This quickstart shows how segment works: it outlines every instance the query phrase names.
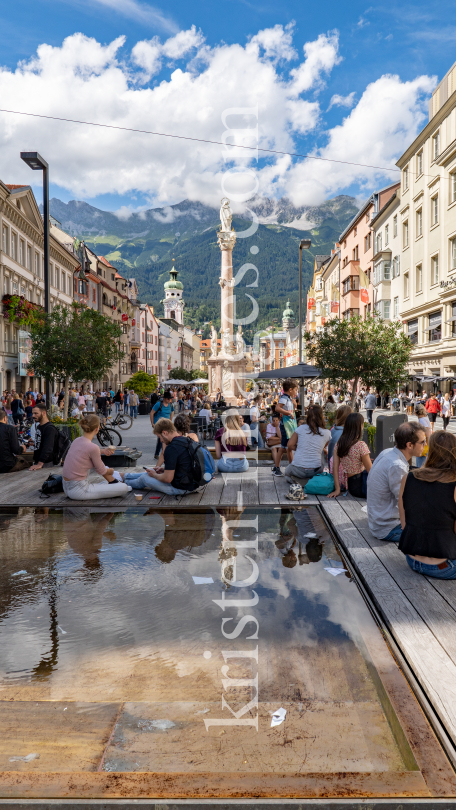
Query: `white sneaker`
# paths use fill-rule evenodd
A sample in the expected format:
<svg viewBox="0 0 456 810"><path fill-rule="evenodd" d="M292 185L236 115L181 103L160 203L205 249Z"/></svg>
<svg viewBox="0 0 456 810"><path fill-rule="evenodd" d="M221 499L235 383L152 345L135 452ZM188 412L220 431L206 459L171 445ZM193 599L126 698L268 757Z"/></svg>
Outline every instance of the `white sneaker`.
<svg viewBox="0 0 456 810"><path fill-rule="evenodd" d="M129 492L133 491L132 490L132 487L131 486L127 486L128 493Z"/></svg>

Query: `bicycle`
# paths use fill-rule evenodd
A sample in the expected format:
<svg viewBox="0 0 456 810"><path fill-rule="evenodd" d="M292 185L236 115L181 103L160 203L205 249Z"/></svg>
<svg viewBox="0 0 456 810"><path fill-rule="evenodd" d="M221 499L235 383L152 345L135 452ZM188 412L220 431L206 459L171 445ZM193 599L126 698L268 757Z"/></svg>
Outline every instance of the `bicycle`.
<svg viewBox="0 0 456 810"><path fill-rule="evenodd" d="M133 423L133 418L127 413L122 412L118 412L113 419L112 415L106 419L106 423L113 427L118 427L119 429L126 430L130 429Z"/></svg>
<svg viewBox="0 0 456 810"><path fill-rule="evenodd" d="M120 434L115 430L107 426L100 419L101 423L97 436L97 440L102 447L106 447L110 445L119 446L122 444L122 438Z"/></svg>

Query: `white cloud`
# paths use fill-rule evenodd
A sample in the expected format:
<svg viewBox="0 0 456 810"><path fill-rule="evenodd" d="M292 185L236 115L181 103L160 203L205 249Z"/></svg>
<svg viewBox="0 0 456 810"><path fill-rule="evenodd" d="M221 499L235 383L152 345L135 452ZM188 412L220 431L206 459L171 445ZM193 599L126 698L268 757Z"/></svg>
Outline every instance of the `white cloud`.
<svg viewBox="0 0 456 810"><path fill-rule="evenodd" d="M251 38L251 46L257 46L264 51L264 56L271 59L288 61L297 58L298 55L292 44L294 23L290 23L284 29L282 25L277 24L272 28L263 30Z"/></svg>
<svg viewBox="0 0 456 810"><path fill-rule="evenodd" d="M413 140L425 121L427 109L426 98L436 84L436 77L421 76L410 82L401 82L398 76L386 75L368 85L358 103L342 123L330 130L327 146L314 154L320 157L346 162L338 164L307 159L295 167L287 187L290 197L296 205L325 199L329 193L333 194L356 183L370 192L379 182L394 181L401 175L394 169L396 160ZM373 169L366 169L349 163L392 168L390 173Z"/></svg>
<svg viewBox="0 0 456 810"><path fill-rule="evenodd" d="M356 92L354 91L347 95L348 96L344 96L337 94L333 95L328 106L328 110L335 106L347 107L348 108L352 107L354 103Z"/></svg>
<svg viewBox="0 0 456 810"><path fill-rule="evenodd" d="M317 40L305 44L303 49L305 56L305 61L297 68L291 71L293 82L292 88L295 94L298 95L309 90L313 87L323 84L323 74L328 75L334 66L338 64L341 60L338 54L339 35L337 31L326 35L320 34Z"/></svg>
<svg viewBox="0 0 456 810"><path fill-rule="evenodd" d="M150 40L139 41L132 49L132 57L133 61L136 65L144 70L142 80L147 81L154 75L160 72L162 67L163 57L167 57L172 60L177 60L188 54L188 52L201 46L204 42L204 38L201 31L197 31L194 25L190 29L178 32L175 36L168 39L162 44L159 37L155 36Z"/></svg>
<svg viewBox="0 0 456 810"><path fill-rule="evenodd" d="M3 108L142 130L148 130L214 141L223 140L222 114L231 108L258 109L258 121L252 113L228 116L227 127L255 127L257 123L261 147L292 152L303 151L296 139L320 130L321 108L314 95L339 60L337 32L324 35L304 46L304 60L287 74L278 62L292 58L291 27L260 31L244 47L237 43L208 47L194 27L162 41L158 38L137 43L129 53L123 36L106 45L79 33L66 38L60 47L42 44L33 58L14 69L0 68L0 96ZM30 182L30 172L17 157L24 144L42 153L51 163L51 181L81 198L107 193L142 193L153 204L166 206L186 198L217 205L221 197L242 181L234 179L222 189L221 185L227 167L222 146L0 113L0 178L7 183ZM327 143L317 155L340 160L390 166L415 136L425 117L424 96L431 91L435 81L425 76L403 83L397 76L384 76L369 85L352 111L340 125L326 131ZM272 157L257 170L252 154L247 152L240 162L256 170L261 196L290 196L296 204L315 204L355 182L369 184L381 176L376 171L306 160L296 164L287 156ZM167 60L174 62L171 74L157 80L153 86L138 83L138 76L154 75ZM248 132L237 136L237 143L253 144ZM117 213L121 218L129 215L124 206ZM254 187L250 176L247 189ZM190 66L182 60L192 57Z"/></svg>

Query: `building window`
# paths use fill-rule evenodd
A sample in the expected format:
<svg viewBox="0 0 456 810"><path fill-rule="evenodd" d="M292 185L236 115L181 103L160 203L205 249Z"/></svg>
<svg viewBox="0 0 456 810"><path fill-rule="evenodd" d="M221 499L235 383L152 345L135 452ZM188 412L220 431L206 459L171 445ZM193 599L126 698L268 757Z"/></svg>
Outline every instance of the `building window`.
<svg viewBox="0 0 456 810"><path fill-rule="evenodd" d="M389 243L389 224L385 225L385 248Z"/></svg>
<svg viewBox="0 0 456 810"><path fill-rule="evenodd" d="M452 238L450 241L450 254L451 270L456 269L456 238Z"/></svg>
<svg viewBox="0 0 456 810"><path fill-rule="evenodd" d="M435 342L440 341L442 336L441 315L441 310L433 313L429 314L429 330L428 334L429 338L429 342Z"/></svg>
<svg viewBox="0 0 456 810"><path fill-rule="evenodd" d="M394 300L394 318L398 318L399 316L399 297L395 297Z"/></svg>
<svg viewBox="0 0 456 810"><path fill-rule="evenodd" d="M421 208L416 211L416 236L417 238L421 236L422 236L422 208Z"/></svg>
<svg viewBox="0 0 456 810"><path fill-rule="evenodd" d="M357 234L357 228L355 225L354 232L354 236L358 235Z"/></svg>
<svg viewBox="0 0 456 810"><path fill-rule="evenodd" d="M405 274L404 275L404 297L406 300L409 296L409 274L407 273Z"/></svg>
<svg viewBox="0 0 456 810"><path fill-rule="evenodd" d="M25 243L22 239L19 242L19 263L23 266L25 267Z"/></svg>
<svg viewBox="0 0 456 810"><path fill-rule="evenodd" d="M418 319L414 319L416 320L409 321L407 325L407 334L412 344L418 344Z"/></svg>
<svg viewBox="0 0 456 810"><path fill-rule="evenodd" d="M450 201L455 203L456 199L456 171L454 171L454 172L450 174Z"/></svg>
<svg viewBox="0 0 456 810"><path fill-rule="evenodd" d="M417 175L418 177L422 175L423 173L423 150L420 150L417 155L416 157L416 161Z"/></svg>
<svg viewBox="0 0 456 810"><path fill-rule="evenodd" d="M456 336L456 302L452 302L452 337Z"/></svg>
<svg viewBox="0 0 456 810"><path fill-rule="evenodd" d="M390 300L385 300L383 303L383 318L387 320L390 318Z"/></svg>
<svg viewBox="0 0 456 810"><path fill-rule="evenodd" d="M92 290L92 302L95 303L96 303L96 290L94 287Z"/></svg>
<svg viewBox="0 0 456 810"><path fill-rule="evenodd" d="M431 198L431 226L437 225L439 220L439 200L438 193Z"/></svg>
<svg viewBox="0 0 456 810"><path fill-rule="evenodd" d="M372 241L372 235L370 231L369 232L365 237L364 240L364 247L366 253L371 247Z"/></svg>
<svg viewBox="0 0 456 810"><path fill-rule="evenodd" d="M2 230L2 249L7 255L8 253L8 230L7 226L3 225Z"/></svg>
<svg viewBox="0 0 456 810"><path fill-rule="evenodd" d="M380 252L382 249L382 234L380 231L377 235L377 239L376 252Z"/></svg>
<svg viewBox="0 0 456 810"><path fill-rule="evenodd" d="M32 250L30 245L28 245L27 248L27 268L31 273L32 269Z"/></svg>
<svg viewBox="0 0 456 810"><path fill-rule="evenodd" d="M352 256L354 261L357 261L359 257L359 249L357 244L353 250Z"/></svg>
<svg viewBox="0 0 456 810"><path fill-rule="evenodd" d="M422 292L422 264L418 264L416 267L416 292Z"/></svg>
<svg viewBox="0 0 456 810"><path fill-rule="evenodd" d="M359 276L350 276L343 281L343 293L344 295L349 292L355 290L359 290Z"/></svg>
<svg viewBox="0 0 456 810"><path fill-rule="evenodd" d="M406 166L403 171L403 189L404 191L408 190L409 186L409 168L410 167Z"/></svg>
<svg viewBox="0 0 456 810"><path fill-rule="evenodd" d="M392 278L394 278L399 277L400 273L400 256L396 256L393 258L392 265Z"/></svg>
<svg viewBox="0 0 456 810"><path fill-rule="evenodd" d="M18 249L17 240L17 234L13 233L11 235L11 256L13 260L17 261L17 247Z"/></svg>
<svg viewBox="0 0 456 810"><path fill-rule="evenodd" d="M122 333L124 334L128 334L128 325L126 324L122 324Z"/></svg>
<svg viewBox="0 0 456 810"><path fill-rule="evenodd" d="M439 257L438 255L431 258L431 285L436 285L439 281Z"/></svg>
<svg viewBox="0 0 456 810"><path fill-rule="evenodd" d="M343 317L344 320L348 320L352 317L360 316L359 315L360 313L359 308L354 308L350 309L344 310Z"/></svg>
<svg viewBox="0 0 456 810"><path fill-rule="evenodd" d="M435 160L439 157L440 153L440 132L438 131L433 135L432 140L432 159Z"/></svg>
<svg viewBox="0 0 456 810"><path fill-rule="evenodd" d="M393 219L393 237L397 237L398 231L398 218L396 214Z"/></svg>
<svg viewBox="0 0 456 810"><path fill-rule="evenodd" d="M408 221L403 222L403 246L404 248L408 247L409 241L409 234Z"/></svg>

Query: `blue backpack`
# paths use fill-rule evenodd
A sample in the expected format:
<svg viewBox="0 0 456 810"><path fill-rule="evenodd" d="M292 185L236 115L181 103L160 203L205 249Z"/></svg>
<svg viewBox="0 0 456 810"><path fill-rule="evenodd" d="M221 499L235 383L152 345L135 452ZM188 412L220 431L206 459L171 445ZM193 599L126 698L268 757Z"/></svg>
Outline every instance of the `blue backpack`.
<svg viewBox="0 0 456 810"><path fill-rule="evenodd" d="M304 487L305 494L328 495L335 490L335 482L332 474L328 473L324 473L313 476Z"/></svg>
<svg viewBox="0 0 456 810"><path fill-rule="evenodd" d="M188 437L181 437L186 439L188 452L190 456L192 467L192 474L193 480L197 487L202 486L210 482L214 476L216 469L215 463L209 451L198 443Z"/></svg>

